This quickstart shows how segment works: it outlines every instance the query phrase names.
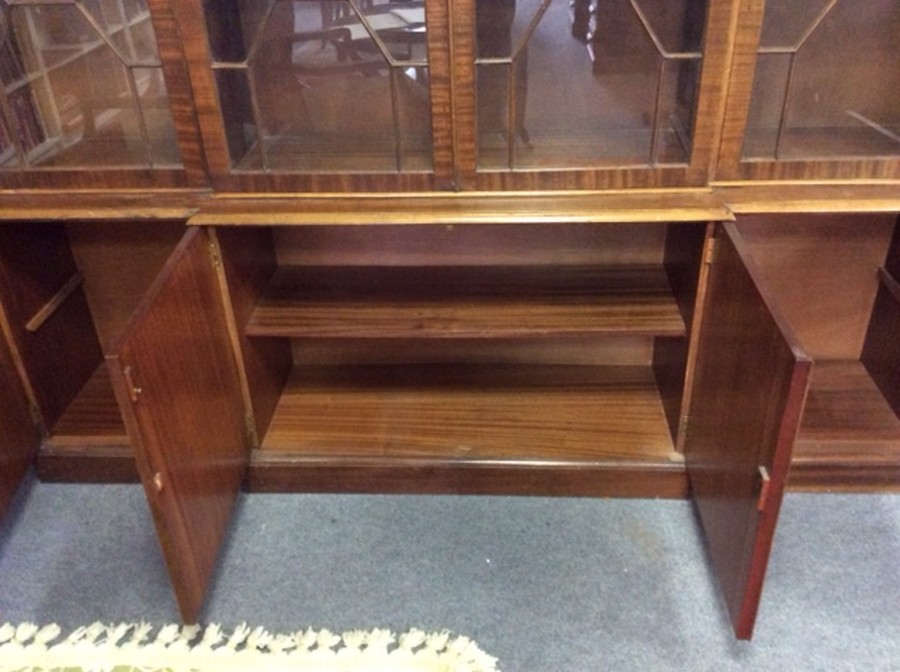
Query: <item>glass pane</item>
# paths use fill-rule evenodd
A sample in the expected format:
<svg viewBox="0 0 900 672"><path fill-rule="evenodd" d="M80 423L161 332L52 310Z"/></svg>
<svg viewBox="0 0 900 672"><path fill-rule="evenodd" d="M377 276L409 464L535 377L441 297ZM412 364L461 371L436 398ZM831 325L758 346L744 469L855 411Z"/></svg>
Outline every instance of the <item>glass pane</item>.
<svg viewBox="0 0 900 672"><path fill-rule="evenodd" d="M15 135L24 153L20 161L0 161L4 168L155 167L180 165L175 133L147 8L127 19L122 0L91 0L83 5L39 3L6 7L9 28L0 51L0 73L4 86L0 102L7 129Z"/></svg>
<svg viewBox="0 0 900 672"><path fill-rule="evenodd" d="M430 170L432 165L429 88L423 3L382 0L279 0L271 4L229 2L206 3L205 8L222 107L226 114L232 163L238 171L319 172L385 172ZM240 112L227 110L234 96L239 99Z"/></svg>
<svg viewBox="0 0 900 672"><path fill-rule="evenodd" d="M847 0L808 2L798 0L781 0L767 4L758 66L755 76L743 153L745 158L782 159L819 159L881 156L890 157L900 154L900 53L900 4L895 0Z"/></svg>
<svg viewBox="0 0 900 672"><path fill-rule="evenodd" d="M686 162L689 158L705 10L704 0L608 0L581 5L560 0L477 0L476 21L477 59L478 167L484 169L580 168Z"/></svg>
<svg viewBox="0 0 900 672"><path fill-rule="evenodd" d="M139 97L143 122L146 128L153 165L160 167L166 166L173 167L180 163L175 131L168 105L168 98L165 81L160 68L135 68L133 72Z"/></svg>
<svg viewBox="0 0 900 672"><path fill-rule="evenodd" d="M18 167L18 158L16 149L14 143L13 136L9 131L4 121L0 118L0 168L13 167Z"/></svg>
<svg viewBox="0 0 900 672"><path fill-rule="evenodd" d="M241 161L242 168L248 170L261 170L263 165L258 146L258 135L253 113L251 97L246 70L224 69L215 72L217 88L222 110L225 131L233 168L237 167L237 162Z"/></svg>

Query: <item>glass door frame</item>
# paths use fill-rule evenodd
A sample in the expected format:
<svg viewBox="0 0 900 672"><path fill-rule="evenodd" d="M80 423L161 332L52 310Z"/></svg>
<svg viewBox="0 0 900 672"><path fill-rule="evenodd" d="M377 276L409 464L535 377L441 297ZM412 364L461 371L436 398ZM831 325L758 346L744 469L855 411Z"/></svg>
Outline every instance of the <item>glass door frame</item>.
<svg viewBox="0 0 900 672"><path fill-rule="evenodd" d="M742 156L762 32L765 0L741 0L739 9L722 135L715 177L716 182L756 180L783 181L818 181L825 180L848 181L883 181L900 180L900 156L893 158L792 159L788 160L746 159Z"/></svg>
<svg viewBox="0 0 900 672"><path fill-rule="evenodd" d="M476 0L451 0L453 21L454 63L457 69L457 81L461 83L454 95L454 117L457 122L456 158L459 183L465 190L604 190L691 187L704 187L708 184L718 144L724 105L723 99L729 63L730 31L739 0L708 0L702 44L702 63L694 110L694 129L689 159L685 165L630 165L589 168L496 171L477 169L477 156L475 11Z"/></svg>
<svg viewBox="0 0 900 672"><path fill-rule="evenodd" d="M207 173L200 140L191 87L182 46L182 38L175 21L171 0L146 0L155 35L162 73L166 86L169 106L181 160L181 167L163 168L131 167L116 167L40 168L10 169L0 171L0 190L27 189L71 189L96 190L161 189L205 189L208 185ZM21 0L17 4L23 5L40 3Z"/></svg>
<svg viewBox="0 0 900 672"><path fill-rule="evenodd" d="M478 171L476 163L475 0L426 0L427 42L429 64L433 146L433 173L365 173L233 172L222 110L217 94L212 56L202 4L193 0L171 0L183 34L205 38L188 40L184 46L195 94L199 124L212 183L218 192L319 194L451 191L481 192L537 190L554 191L706 187L710 178L724 110L723 94L729 65L730 31L739 0L709 0L703 42L703 58L694 119L694 135L689 160L684 164L661 166L632 166L546 170Z"/></svg>

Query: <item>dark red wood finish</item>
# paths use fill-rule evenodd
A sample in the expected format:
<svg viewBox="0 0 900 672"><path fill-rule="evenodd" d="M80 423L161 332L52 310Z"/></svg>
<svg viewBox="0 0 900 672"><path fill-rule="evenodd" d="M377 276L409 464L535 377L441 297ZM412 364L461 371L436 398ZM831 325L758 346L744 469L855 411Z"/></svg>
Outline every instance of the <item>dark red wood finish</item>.
<svg viewBox="0 0 900 672"><path fill-rule="evenodd" d="M4 516L27 471L38 443L38 433L32 423L25 391L19 378L8 346L0 329L0 517Z"/></svg>
<svg viewBox="0 0 900 672"><path fill-rule="evenodd" d="M154 518L183 619L190 623L196 621L249 459L244 435L242 398L220 290L206 232L196 228L186 234L107 359L116 392Z"/></svg>
<svg viewBox="0 0 900 672"><path fill-rule="evenodd" d="M715 260L710 271L701 329L685 453L694 498L714 566L737 637L751 638L795 437L800 421L812 362L800 351L790 329L766 295L752 261L747 256L735 224L725 224L717 239Z"/></svg>
<svg viewBox="0 0 900 672"><path fill-rule="evenodd" d="M104 358L83 289L79 286L54 308L45 321L34 331L27 329L28 323L45 307L53 304L53 300L78 272L65 230L61 225L48 223L29 223L18 225L0 226L0 297L9 325L9 335L27 373L29 386L46 428L50 430L95 371Z"/></svg>

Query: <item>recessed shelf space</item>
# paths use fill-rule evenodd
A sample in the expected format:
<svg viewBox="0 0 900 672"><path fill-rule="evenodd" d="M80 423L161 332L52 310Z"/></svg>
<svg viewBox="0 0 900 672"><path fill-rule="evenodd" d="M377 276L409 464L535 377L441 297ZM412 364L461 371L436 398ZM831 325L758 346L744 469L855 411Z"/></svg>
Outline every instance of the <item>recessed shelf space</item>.
<svg viewBox="0 0 900 672"><path fill-rule="evenodd" d="M685 496L686 482L681 456L675 452L653 371L647 366L550 366L416 364L392 365L296 366L287 382L260 449L254 454L249 487L260 490L302 489L313 490L427 492L535 494L595 494Z"/></svg>
<svg viewBox="0 0 900 672"><path fill-rule="evenodd" d="M262 446L262 450L295 452L311 459L340 455L347 458L461 460L572 464L628 459L652 462L672 460L673 448L651 368L632 366L481 366L419 364L297 367L291 375Z"/></svg>
<svg viewBox="0 0 900 672"><path fill-rule="evenodd" d="M47 481L136 481L138 477L134 462L133 449L117 403L106 365L101 364L42 441L36 466L40 479Z"/></svg>
<svg viewBox="0 0 900 672"><path fill-rule="evenodd" d="M474 225L462 227L319 227L217 230L247 371L247 394L255 413L258 447L251 462L249 488L261 490L526 493L656 496L686 496L687 478L677 444L691 323L707 226L700 224L653 224Z"/></svg>
<svg viewBox="0 0 900 672"><path fill-rule="evenodd" d="M824 361L815 363L802 424L795 446L794 464L799 467L805 464L826 462L836 465L853 465L882 466L895 469L900 468L900 421L861 362Z"/></svg>
<svg viewBox="0 0 900 672"><path fill-rule="evenodd" d="M745 217L737 225L762 275L767 294L794 331L797 345L813 360L812 374L793 454L790 476L791 488L818 490L900 489L900 391L897 386L900 363L900 297L895 280L884 267L900 254L900 233L895 216L794 215Z"/></svg>
<svg viewBox="0 0 900 672"><path fill-rule="evenodd" d="M85 446L122 448L130 445L125 426L114 394L107 367L101 364L66 410L43 443L43 449L64 450L72 447L81 448Z"/></svg>

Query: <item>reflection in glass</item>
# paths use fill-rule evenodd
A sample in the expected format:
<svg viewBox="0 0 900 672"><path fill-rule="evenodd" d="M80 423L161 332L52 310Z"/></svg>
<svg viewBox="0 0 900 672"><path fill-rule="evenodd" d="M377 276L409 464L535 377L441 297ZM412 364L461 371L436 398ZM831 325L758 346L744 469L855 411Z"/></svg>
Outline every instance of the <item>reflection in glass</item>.
<svg viewBox="0 0 900 672"><path fill-rule="evenodd" d="M180 164L176 138L149 13L143 0L86 0L82 2L60 0L11 5L0 0L0 107L5 133L0 133L0 164L3 168L176 167Z"/></svg>
<svg viewBox="0 0 900 672"><path fill-rule="evenodd" d="M897 156L900 152L900 13L898 0L780 0L767 3L743 149L744 157L750 159L813 159Z"/></svg>
<svg viewBox="0 0 900 672"><path fill-rule="evenodd" d="M607 0L587 4L562 0L476 0L478 167L489 170L599 167L603 166L685 164L689 159L701 55L705 0Z"/></svg>
<svg viewBox="0 0 900 672"><path fill-rule="evenodd" d="M235 171L372 172L426 171L432 168L429 84L424 2L381 0L275 0L253 3L230 0L206 4L207 26L232 162Z"/></svg>

